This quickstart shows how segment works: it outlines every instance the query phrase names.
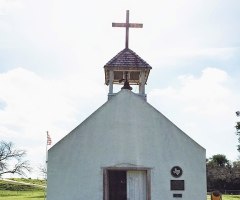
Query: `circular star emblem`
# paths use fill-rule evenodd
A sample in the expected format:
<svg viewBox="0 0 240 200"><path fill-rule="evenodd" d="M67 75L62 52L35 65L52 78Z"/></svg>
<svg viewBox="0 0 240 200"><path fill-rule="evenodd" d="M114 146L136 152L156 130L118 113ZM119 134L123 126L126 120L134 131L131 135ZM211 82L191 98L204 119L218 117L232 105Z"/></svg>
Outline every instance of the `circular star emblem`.
<svg viewBox="0 0 240 200"><path fill-rule="evenodd" d="M181 167L178 166L174 166L171 170L171 175L176 178L178 178L182 175L183 171L181 168Z"/></svg>

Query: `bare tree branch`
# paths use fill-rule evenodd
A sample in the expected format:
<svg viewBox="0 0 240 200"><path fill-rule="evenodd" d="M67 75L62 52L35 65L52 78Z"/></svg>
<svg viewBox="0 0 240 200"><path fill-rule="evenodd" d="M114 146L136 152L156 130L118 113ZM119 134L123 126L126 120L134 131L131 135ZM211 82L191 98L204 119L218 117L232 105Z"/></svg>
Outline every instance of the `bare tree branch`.
<svg viewBox="0 0 240 200"><path fill-rule="evenodd" d="M46 181L47 175L47 170L46 166L42 165L41 164L38 168L40 173L43 177Z"/></svg>
<svg viewBox="0 0 240 200"><path fill-rule="evenodd" d="M13 174L26 175L26 172L30 172L32 170L28 161L23 161L23 159L26 155L26 151L25 150L15 149L12 142L8 142L2 141L0 143L0 176L2 176L4 174L11 173Z"/></svg>

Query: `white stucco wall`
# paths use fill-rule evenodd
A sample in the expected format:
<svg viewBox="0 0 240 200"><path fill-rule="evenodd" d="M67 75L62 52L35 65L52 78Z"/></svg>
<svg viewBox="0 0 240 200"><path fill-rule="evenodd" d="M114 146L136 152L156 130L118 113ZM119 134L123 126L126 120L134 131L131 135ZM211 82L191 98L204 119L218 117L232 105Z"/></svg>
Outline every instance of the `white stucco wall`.
<svg viewBox="0 0 240 200"><path fill-rule="evenodd" d="M184 200L202 200L206 199L206 188L205 149L200 146L185 134L165 117L150 105L132 92L127 90L123 90L106 103L69 134L49 150L48 169L48 187L47 192L49 200L103 200L103 167L107 167L126 164L152 168L151 173L151 200L168 200L173 199L173 193L182 193ZM183 169L183 175L178 179L185 180L185 190L177 192L170 191L170 180L175 180L170 173L171 168L177 165Z"/></svg>

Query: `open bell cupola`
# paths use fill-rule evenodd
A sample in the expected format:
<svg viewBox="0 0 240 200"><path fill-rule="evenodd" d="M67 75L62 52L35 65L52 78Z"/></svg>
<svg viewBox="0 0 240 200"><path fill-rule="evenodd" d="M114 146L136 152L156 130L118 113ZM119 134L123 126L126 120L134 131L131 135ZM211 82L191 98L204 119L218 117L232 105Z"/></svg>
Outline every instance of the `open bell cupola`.
<svg viewBox="0 0 240 200"><path fill-rule="evenodd" d="M126 27L126 35L125 48L121 51L114 57L104 66L105 74L105 84L109 86L109 90L108 99L115 95L113 91L113 87L115 84L119 85L123 85L122 89L127 89L131 90L133 88L129 85L139 85L139 90L138 94L146 100L145 87L150 71L152 67L132 50L128 48L129 38L129 28L142 28L143 24L129 23L129 12L127 9L126 18L126 23L113 23L112 26L115 27Z"/></svg>

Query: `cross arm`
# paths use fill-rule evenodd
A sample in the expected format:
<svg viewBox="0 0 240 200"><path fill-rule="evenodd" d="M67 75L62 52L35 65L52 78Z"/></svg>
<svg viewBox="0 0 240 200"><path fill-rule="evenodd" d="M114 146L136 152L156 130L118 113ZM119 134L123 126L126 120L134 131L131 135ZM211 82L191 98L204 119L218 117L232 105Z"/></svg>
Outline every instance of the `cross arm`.
<svg viewBox="0 0 240 200"><path fill-rule="evenodd" d="M138 28L143 28L143 24L135 23L128 23L130 24L122 23L112 23L112 27L123 27Z"/></svg>

